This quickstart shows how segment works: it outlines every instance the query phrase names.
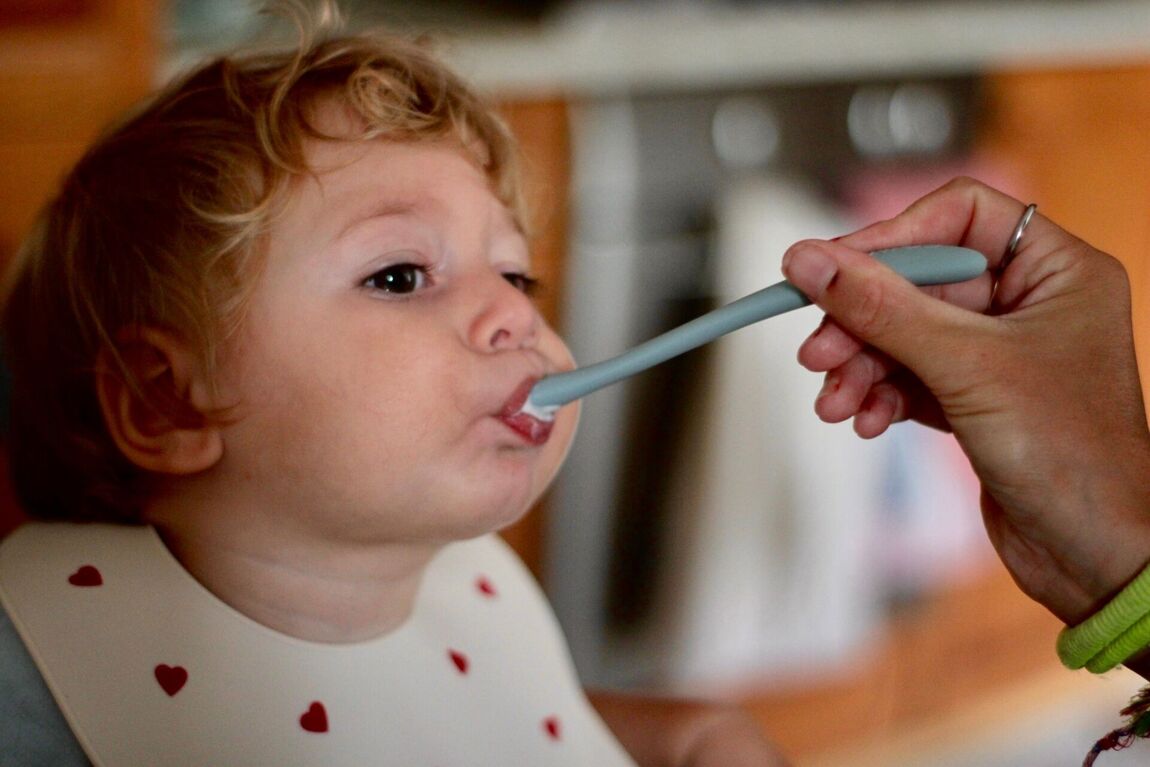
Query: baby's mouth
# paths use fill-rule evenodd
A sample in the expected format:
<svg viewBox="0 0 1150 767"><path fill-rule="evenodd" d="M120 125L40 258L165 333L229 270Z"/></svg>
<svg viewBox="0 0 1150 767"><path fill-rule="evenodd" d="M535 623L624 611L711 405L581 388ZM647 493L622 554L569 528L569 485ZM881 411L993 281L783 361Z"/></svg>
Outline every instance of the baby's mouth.
<svg viewBox="0 0 1150 767"><path fill-rule="evenodd" d="M498 416L501 421L530 444L538 446L545 444L548 440L555 422L543 420L522 411L523 406L531 390L538 379L529 378L519 385L504 405Z"/></svg>

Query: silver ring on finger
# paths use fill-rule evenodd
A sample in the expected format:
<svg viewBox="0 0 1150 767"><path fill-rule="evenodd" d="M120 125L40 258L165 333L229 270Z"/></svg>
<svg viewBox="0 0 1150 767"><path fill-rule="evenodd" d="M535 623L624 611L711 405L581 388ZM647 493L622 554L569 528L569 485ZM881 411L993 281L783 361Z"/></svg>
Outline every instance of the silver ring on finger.
<svg viewBox="0 0 1150 767"><path fill-rule="evenodd" d="M1001 277L1015 256L1025 231L1037 209L1037 205L1032 203L1027 205L1011 235L998 266L993 273L993 283L991 293L991 306L996 306Z"/></svg>
<svg viewBox="0 0 1150 767"><path fill-rule="evenodd" d="M998 270L1000 273L1005 270L1016 254L1018 248L1025 231L1034 215L1037 209L1037 205L1032 203L1026 207L1015 228L1011 236L999 265Z"/></svg>

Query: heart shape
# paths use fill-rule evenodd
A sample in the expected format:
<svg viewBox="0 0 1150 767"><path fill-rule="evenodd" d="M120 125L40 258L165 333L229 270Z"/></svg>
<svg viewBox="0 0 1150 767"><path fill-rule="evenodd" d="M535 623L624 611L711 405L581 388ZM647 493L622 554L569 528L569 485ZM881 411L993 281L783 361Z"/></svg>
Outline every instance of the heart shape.
<svg viewBox="0 0 1150 767"><path fill-rule="evenodd" d="M100 586L104 583L100 572L96 567L89 565L83 565L68 577L68 582L75 586L82 587L93 587Z"/></svg>
<svg viewBox="0 0 1150 767"><path fill-rule="evenodd" d="M466 674L469 667L469 658L464 654L455 650L449 650L448 653L452 662L461 674Z"/></svg>
<svg viewBox="0 0 1150 767"><path fill-rule="evenodd" d="M556 741L560 740L561 735L559 718L555 716L551 716L543 719L543 728L547 734L552 740Z"/></svg>
<svg viewBox="0 0 1150 767"><path fill-rule="evenodd" d="M489 597L495 597L497 593L492 583L484 576L480 576L476 582L476 587L482 595Z"/></svg>
<svg viewBox="0 0 1150 767"><path fill-rule="evenodd" d="M155 667L154 672L155 677L161 688L170 696L176 695L184 686L188 679L188 672L183 666L170 666L166 664L160 664Z"/></svg>
<svg viewBox="0 0 1150 767"><path fill-rule="evenodd" d="M326 733L328 730L328 721L325 708L322 703L317 701L311 703L307 711L301 715L299 721L302 728L306 731L316 733Z"/></svg>

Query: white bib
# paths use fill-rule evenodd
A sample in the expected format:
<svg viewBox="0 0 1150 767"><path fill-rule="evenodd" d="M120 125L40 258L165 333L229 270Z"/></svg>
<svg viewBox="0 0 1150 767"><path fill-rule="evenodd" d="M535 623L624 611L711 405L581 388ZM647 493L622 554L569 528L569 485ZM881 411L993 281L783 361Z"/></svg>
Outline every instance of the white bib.
<svg viewBox="0 0 1150 767"><path fill-rule="evenodd" d="M496 535L449 545L429 565L410 620L384 637L350 645L312 643L286 636L250 620L215 597L185 571L150 527L29 523L0 544L0 598L84 750L97 767L171 766L324 767L383 765L450 767L458 766L634 765L584 698L554 616L528 571Z"/></svg>

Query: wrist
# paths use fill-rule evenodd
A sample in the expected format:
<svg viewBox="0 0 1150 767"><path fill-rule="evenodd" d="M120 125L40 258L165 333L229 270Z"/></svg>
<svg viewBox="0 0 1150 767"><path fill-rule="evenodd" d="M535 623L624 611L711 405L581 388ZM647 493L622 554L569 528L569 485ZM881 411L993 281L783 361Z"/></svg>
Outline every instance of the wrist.
<svg viewBox="0 0 1150 767"><path fill-rule="evenodd" d="M1081 532L1082 538L1094 537L1088 554L1067 568L1078 588L1066 592L1072 599L1066 599L1055 614L1071 627L1095 614L1114 599L1136 579L1150 564L1150 506L1146 506L1142 512L1143 518L1130 520L1128 524L1111 526L1103 531L1101 521L1094 527Z"/></svg>
<svg viewBox="0 0 1150 767"><path fill-rule="evenodd" d="M1067 531L1067 537L1075 546L1058 559L1066 587L1058 599L1046 605L1068 625L1059 635L1058 650L1062 662L1070 668L1085 668L1099 674L1127 661L1140 668L1146 665L1145 650L1150 643L1150 496L1144 487L1146 474L1140 471L1138 476L1117 477L1107 472L1096 472L1082 485L1094 491L1078 495L1078 501L1095 505L1071 509L1079 523Z"/></svg>
<svg viewBox="0 0 1150 767"><path fill-rule="evenodd" d="M1072 669L1085 668L1094 673L1103 673L1142 654L1150 644L1150 567L1147 567L1110 601L1084 621L1074 626L1069 626L1060 633L1057 645L1058 654L1063 664Z"/></svg>
<svg viewBox="0 0 1150 767"><path fill-rule="evenodd" d="M1081 596L1079 604L1063 618L1069 625L1075 625L1100 610L1133 582L1150 562L1150 458L1150 431L1146 430L1146 412L1140 407L1129 412L1113 408L1122 417L1108 421L1100 414L1091 420L1106 437L1078 432L1070 439L1079 448L1061 468L1067 485L1057 501L1067 504L1062 519L1074 521L1063 532L1071 551L1064 569L1079 584Z"/></svg>
<svg viewBox="0 0 1150 767"><path fill-rule="evenodd" d="M1028 528L1020 555L1023 566L1011 568L1028 594L1069 626L1074 626L1096 613L1131 583L1150 563L1150 485L1144 478L1150 475L1150 461L1144 466L1127 463L1117 467L1117 461L1106 467L1080 465L1076 470L1053 471L1045 475L1053 478L1040 506L1031 502L1032 512L1011 514L1019 528Z"/></svg>
<svg viewBox="0 0 1150 767"><path fill-rule="evenodd" d="M1112 547L1106 547L1103 539L1096 539L1087 551L1079 547L1076 559L1063 559L1064 563L1051 578L1044 594L1031 595L1067 626L1076 626L1091 617L1108 604L1137 578L1150 563L1150 529L1133 529L1125 536L1114 538Z"/></svg>

